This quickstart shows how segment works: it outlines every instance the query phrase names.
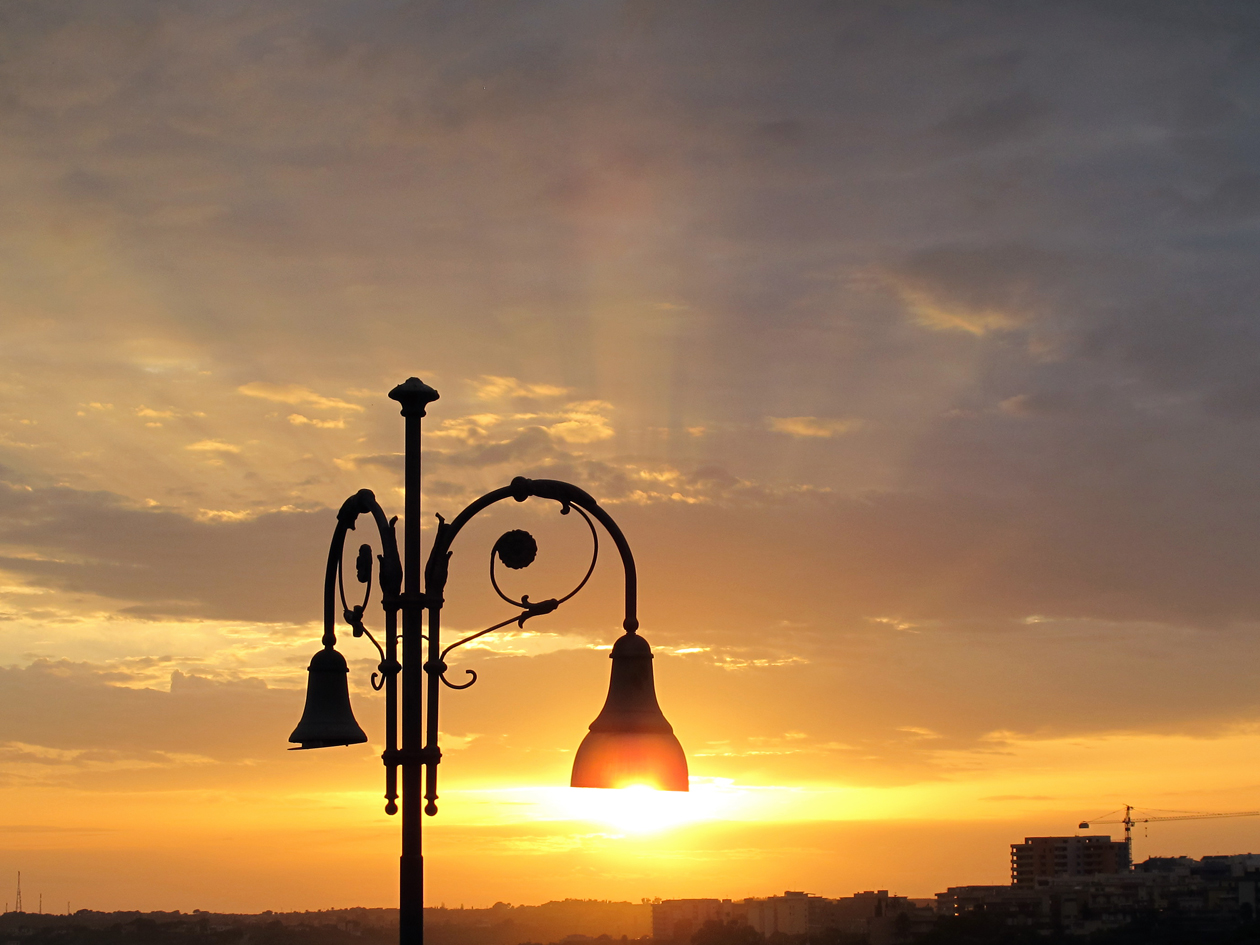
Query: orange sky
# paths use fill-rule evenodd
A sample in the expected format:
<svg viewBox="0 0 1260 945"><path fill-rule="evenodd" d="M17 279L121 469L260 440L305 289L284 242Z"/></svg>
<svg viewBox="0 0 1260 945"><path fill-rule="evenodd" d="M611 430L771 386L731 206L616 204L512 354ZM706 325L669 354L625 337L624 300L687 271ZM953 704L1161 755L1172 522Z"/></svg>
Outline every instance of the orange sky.
<svg viewBox="0 0 1260 945"><path fill-rule="evenodd" d="M413 373L442 391L426 422L425 518L523 475L576 481L617 517L639 559L642 632L655 648L659 699L691 760L691 795L647 798L565 788L573 752L601 704L620 616L615 562L560 611L457 653L452 669L476 668L477 687L444 694L441 815L426 822L429 902L763 895L789 888L839 896L870 887L926 897L951 884L1004 881L1009 844L1121 806L1222 811L1257 808L1260 511L1255 136L1255 12L1230 2L1129 6L884 3L792 7L639 2L480 7L243 3L195 9L129 0L11 8L0 37L0 803L0 879L21 869L28 906L42 891L46 907L263 910L394 903L398 822L382 814L381 714L367 641L342 640L367 746L288 754L318 630L322 561L341 500L366 486L399 515L402 423L385 392ZM539 600L565 589L585 553L580 521L514 502L470 526L457 546L444 621L451 638L508 617L484 581L485 552L506 527L530 528L543 550L510 587ZM1260 851L1260 819L1156 826L1136 839L1136 855Z"/></svg>

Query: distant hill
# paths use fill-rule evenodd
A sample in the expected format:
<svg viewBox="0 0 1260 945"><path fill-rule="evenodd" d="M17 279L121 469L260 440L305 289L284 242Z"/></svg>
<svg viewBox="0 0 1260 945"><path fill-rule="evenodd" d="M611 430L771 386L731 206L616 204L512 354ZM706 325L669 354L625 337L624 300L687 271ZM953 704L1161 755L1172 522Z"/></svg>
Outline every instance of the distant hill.
<svg viewBox="0 0 1260 945"><path fill-rule="evenodd" d="M286 913L230 914L203 912L98 912L84 909L71 915L8 913L0 915L0 940L17 945L268 945L393 945L397 938L397 909L350 908ZM527 943L579 942L584 939L633 940L651 935L651 904L586 900L562 900L534 906L512 906L503 902L487 909L425 909L426 945L521 945Z"/></svg>

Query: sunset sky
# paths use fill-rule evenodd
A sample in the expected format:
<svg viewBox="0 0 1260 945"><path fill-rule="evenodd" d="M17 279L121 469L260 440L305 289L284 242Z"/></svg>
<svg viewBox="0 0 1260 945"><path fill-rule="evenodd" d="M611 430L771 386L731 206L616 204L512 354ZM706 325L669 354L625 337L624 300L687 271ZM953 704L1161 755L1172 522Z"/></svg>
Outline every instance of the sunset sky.
<svg viewBox="0 0 1260 945"><path fill-rule="evenodd" d="M724 897L883 888L926 897L951 885L1008 881L1008 844L1123 806L1211 811L1260 810L1260 8L1247 0L532 2L0 2L0 902L21 869L26 907L254 910L396 905L398 820L383 815L382 714L370 644L342 635L365 746L290 754L286 740L301 712L307 662L318 647L322 562L342 499L365 486L400 515L402 422L386 391L415 374L442 392L426 420L425 526L517 475L569 479L591 492L620 521L640 563L642 635L653 645L659 699L691 761L690 795L567 789L573 753L602 702L620 617L615 559L564 608L451 658L482 677L468 692L444 692L440 816L425 821L428 902L456 906L569 898ZM528 527L540 540L539 564L508 579L536 600L564 591L587 554L581 523L539 500L482 517L457 544L444 623L453 636L511 616L484 579L489 545L505 528ZM1260 852L1260 818L1139 828L1135 855Z"/></svg>

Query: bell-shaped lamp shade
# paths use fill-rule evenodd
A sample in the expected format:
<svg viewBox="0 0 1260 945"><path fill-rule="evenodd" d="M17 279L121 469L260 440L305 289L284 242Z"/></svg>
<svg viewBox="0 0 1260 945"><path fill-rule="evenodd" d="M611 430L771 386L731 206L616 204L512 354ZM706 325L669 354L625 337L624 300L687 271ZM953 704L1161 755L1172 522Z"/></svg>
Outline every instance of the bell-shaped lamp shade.
<svg viewBox="0 0 1260 945"><path fill-rule="evenodd" d="M650 644L633 632L626 632L613 647L610 686L605 705L576 752L571 780L571 787L618 788L642 786L671 791L688 791L688 766L683 750L659 706L655 692Z"/></svg>
<svg viewBox="0 0 1260 945"><path fill-rule="evenodd" d="M313 657L308 668L308 686L304 711L300 721L288 740L299 744L300 749L308 749L356 744L366 742L367 738L355 719L351 708L348 689L348 665L343 655L328 646Z"/></svg>

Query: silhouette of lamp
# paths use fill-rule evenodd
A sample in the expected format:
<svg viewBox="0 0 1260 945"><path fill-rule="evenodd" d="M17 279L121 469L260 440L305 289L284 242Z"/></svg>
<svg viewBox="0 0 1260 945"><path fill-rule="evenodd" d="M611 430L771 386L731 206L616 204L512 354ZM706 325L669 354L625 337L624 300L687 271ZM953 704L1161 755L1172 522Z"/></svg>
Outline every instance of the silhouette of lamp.
<svg viewBox="0 0 1260 945"><path fill-rule="evenodd" d="M607 700L576 751L570 784L582 788L623 788L643 786L670 791L688 791L688 765L683 751L656 699L651 648L637 632L637 578L633 557L621 529L587 492L568 482L520 478L475 500L449 522L440 516L421 579L420 518L421 477L420 422L438 393L413 376L388 394L401 404L405 425L404 556L399 554L395 531L397 517L388 520L372 492L364 489L347 499L339 510L325 572L323 649L310 660L305 710L289 739L303 749L351 745L368 741L350 706L347 660L335 649L337 611L356 637L366 636L379 653L379 663L371 678L372 688L385 691L386 813L402 812L402 854L400 858L400 942L404 945L423 943L423 860L421 852L421 774L425 815L437 813L438 711L441 688L466 689L478 680L471 668L466 682L450 682L446 657L455 649L494 631L553 612L586 586L599 560L599 523L617 548L623 565L625 592L623 634L614 644ZM508 498L520 503L534 497L558 502L562 516L574 513L584 522L593 544L590 564L582 578L566 596L537 601L509 596L499 587L497 565L520 571L537 557L537 542L527 531L515 529L502 534L491 549L489 575L495 593L519 612L500 623L442 646L440 620L453 542L465 525L479 513ZM346 598L342 559L347 535L365 513L373 518L381 548L375 559L384 620L383 643L363 623L372 592L374 555L370 544L359 546L354 573L364 588L362 601L351 606ZM402 793L398 792L398 770L402 770Z"/></svg>
<svg viewBox="0 0 1260 945"><path fill-rule="evenodd" d="M661 790L688 791L688 767L682 748L660 708L655 693L651 650L646 640L629 631L614 644L610 657L613 661L608 695L604 706L576 751L570 786L585 788L619 788L646 786Z"/></svg>
<svg viewBox="0 0 1260 945"><path fill-rule="evenodd" d="M308 667L308 686L303 716L288 740L300 744L301 749L345 746L367 742L367 737L354 717L349 698L348 679L348 666L344 656L328 645L313 657Z"/></svg>

